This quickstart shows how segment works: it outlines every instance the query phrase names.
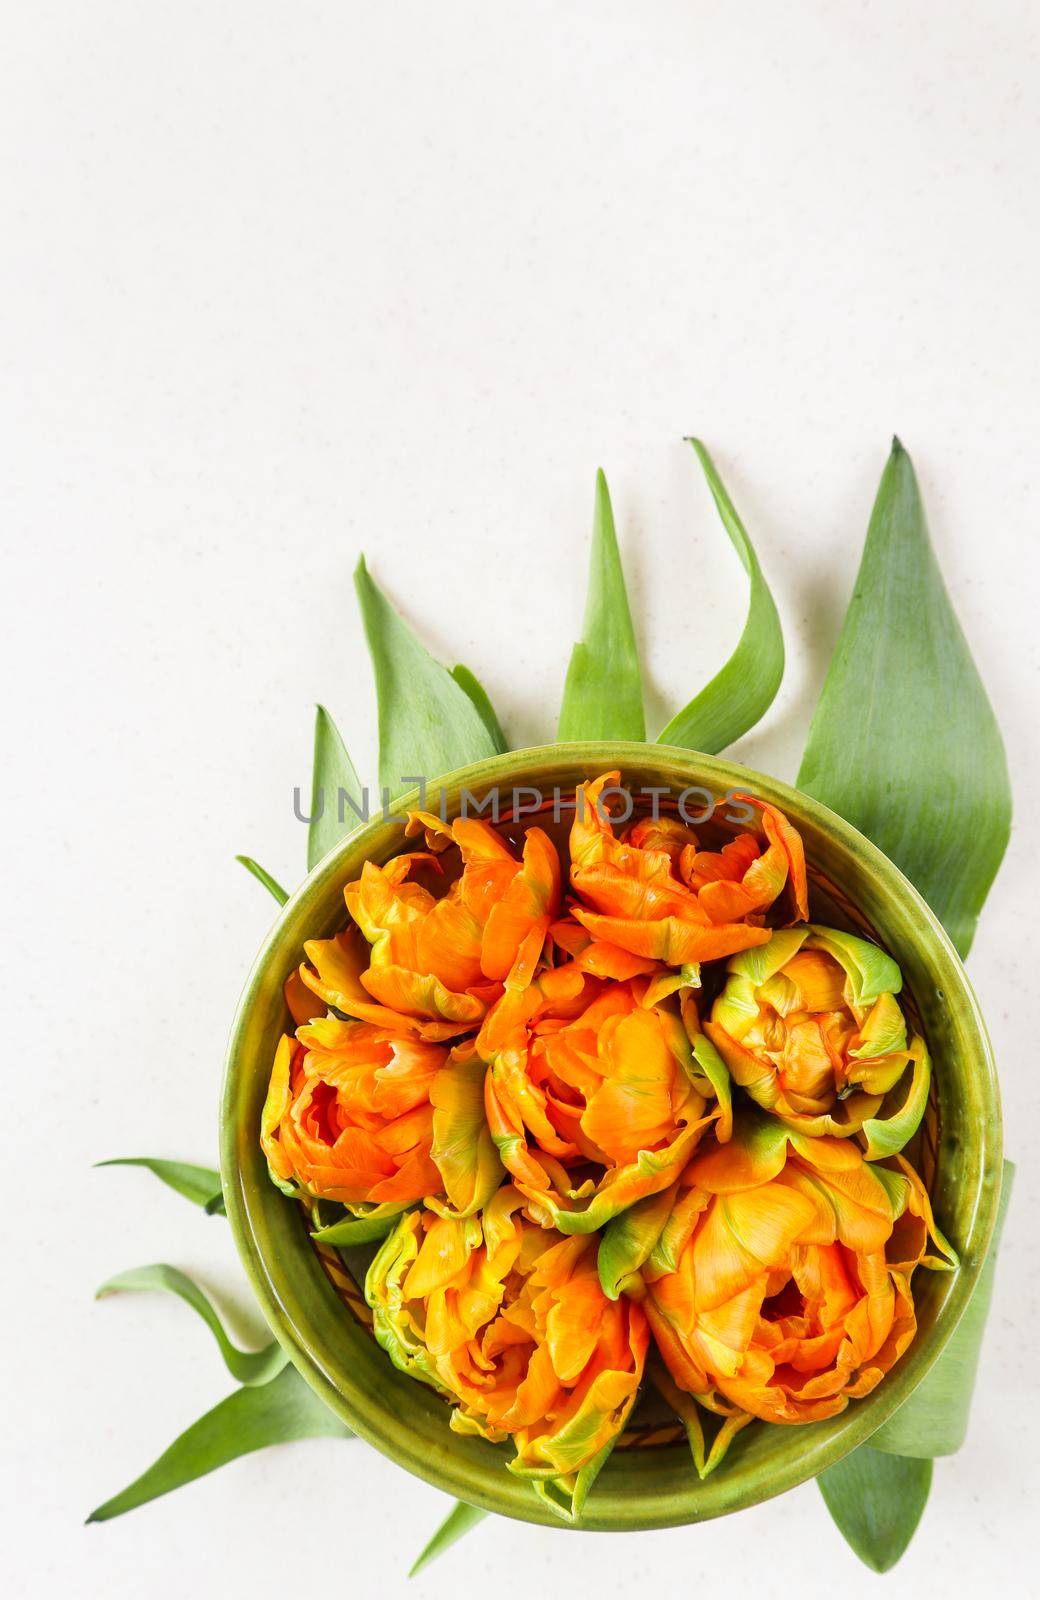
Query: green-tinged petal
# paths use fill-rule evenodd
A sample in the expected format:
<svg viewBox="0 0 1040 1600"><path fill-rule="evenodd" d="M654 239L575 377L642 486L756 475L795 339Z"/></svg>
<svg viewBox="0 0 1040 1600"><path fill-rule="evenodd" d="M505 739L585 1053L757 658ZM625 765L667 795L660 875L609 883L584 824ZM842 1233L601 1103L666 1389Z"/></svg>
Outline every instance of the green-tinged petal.
<svg viewBox="0 0 1040 1600"><path fill-rule="evenodd" d="M145 1168L176 1192L208 1211L215 1208L215 1201L221 1194L221 1178L217 1170L192 1164L176 1162L160 1158L114 1158L94 1164L98 1167L123 1166L133 1166Z"/></svg>
<svg viewBox="0 0 1040 1600"><path fill-rule="evenodd" d="M971 944L978 915L1008 843L1011 812L1010 784L999 728L950 601L929 538L919 490L910 458L896 440L881 482L854 591L811 729L797 784L859 828L897 864L931 904L963 957Z"/></svg>
<svg viewBox="0 0 1040 1600"><path fill-rule="evenodd" d="M337 1247L345 1247L374 1242L385 1239L407 1207L404 1203L386 1202L364 1208L358 1207L358 1215L346 1217L312 1231L312 1238L319 1242Z"/></svg>
<svg viewBox="0 0 1040 1600"><path fill-rule="evenodd" d="M481 683L466 665L458 664L451 671L451 676L470 698L498 752L503 753L509 749L509 745L489 696Z"/></svg>
<svg viewBox="0 0 1040 1600"><path fill-rule="evenodd" d="M675 1200L675 1185L668 1189L637 1202L607 1224L599 1245L597 1261L601 1285L608 1298L614 1300L637 1284L639 1270L649 1258L671 1213Z"/></svg>
<svg viewBox="0 0 1040 1600"><path fill-rule="evenodd" d="M847 932L811 923L807 930L809 947L819 949L832 957L845 971L849 981L848 993L854 1006L868 1005L883 994L898 994L902 986L902 975L898 964L876 944Z"/></svg>
<svg viewBox="0 0 1040 1600"><path fill-rule="evenodd" d="M613 1449L616 1441L612 1440L600 1450L596 1456L575 1473L532 1480L532 1486L537 1497L563 1521L569 1523L577 1522L580 1518L590 1491Z"/></svg>
<svg viewBox="0 0 1040 1600"><path fill-rule="evenodd" d="M1000 1238L1014 1180L1014 1164L1005 1161L998 1218L986 1260L979 1275L969 1304L942 1353L911 1396L871 1439L872 1447L902 1456L929 1457L952 1454L960 1448L966 1436L983 1335L992 1296Z"/></svg>
<svg viewBox="0 0 1040 1600"><path fill-rule="evenodd" d="M231 1375L240 1383L247 1386L268 1383L284 1366L288 1357L277 1341L272 1341L256 1352L244 1352L232 1343L215 1308L202 1290L186 1275L174 1267L160 1263L131 1269L108 1280L96 1290L96 1298L102 1298L118 1292L131 1291L161 1291L175 1294L191 1306L212 1332Z"/></svg>
<svg viewBox="0 0 1040 1600"><path fill-rule="evenodd" d="M487 1512L458 1500L454 1507L435 1532L410 1570L409 1577L415 1577L482 1521L486 1516Z"/></svg>
<svg viewBox="0 0 1040 1600"><path fill-rule="evenodd" d="M591 562L582 640L574 646L568 670L557 734L558 741L612 739L643 741L646 735L638 654L618 548L611 505L604 473L597 473Z"/></svg>
<svg viewBox="0 0 1040 1600"><path fill-rule="evenodd" d="M809 935L808 925L792 928L775 930L767 943L744 951L731 958L727 964L727 973L747 980L754 989L765 982L782 967L801 949Z"/></svg>
<svg viewBox="0 0 1040 1600"><path fill-rule="evenodd" d="M901 1093L903 1097L897 1109L888 1112L883 1102L880 1115L865 1121L861 1130L867 1139L866 1156L869 1161L883 1160L902 1150L921 1123L927 1104L931 1074L930 1057L922 1039L916 1037L911 1044L913 1071L904 1094L902 1088L893 1091L892 1098L898 1101Z"/></svg>
<svg viewBox="0 0 1040 1600"><path fill-rule="evenodd" d="M566 1235L586 1235L599 1230L637 1201L669 1187L679 1176L701 1138L704 1124L698 1122L683 1129L671 1144L658 1151L640 1151L635 1160L609 1170L590 1196L567 1197L562 1201L551 1192L539 1193L537 1202L552 1218L553 1226Z"/></svg>
<svg viewBox="0 0 1040 1600"><path fill-rule="evenodd" d="M420 1335L411 1323L403 1295L403 1285L409 1269L417 1257L420 1240L420 1225L414 1213L404 1215L383 1243L369 1266L365 1284L366 1299L373 1312L373 1330L377 1341L397 1367L408 1375L426 1382L441 1392L445 1392L437 1377L433 1360Z"/></svg>
<svg viewBox="0 0 1040 1600"><path fill-rule="evenodd" d="M340 817L340 791L360 808L362 799L362 786L335 722L323 705L316 706L311 804L307 846L308 871L312 869L338 842L359 827L363 819L344 799Z"/></svg>
<svg viewBox="0 0 1040 1600"><path fill-rule="evenodd" d="M279 905L284 905L290 897L288 893L255 859L245 855L238 855L234 858L245 867L247 871L263 885L275 899Z"/></svg>
<svg viewBox="0 0 1040 1600"><path fill-rule="evenodd" d="M784 647L779 615L750 540L706 448L698 439L690 440L699 459L724 526L750 580L749 608L742 635L733 654L708 685L672 719L658 737L660 742L714 754L732 744L757 723L773 701L781 683L784 666Z"/></svg>
<svg viewBox="0 0 1040 1600"><path fill-rule="evenodd" d="M704 1034L697 1034L691 1042L694 1059L714 1091L719 1107L719 1115L715 1128L715 1134L719 1143L726 1143L732 1135L733 1122L732 1099L732 1089L730 1075L722 1058L710 1039Z"/></svg>
<svg viewBox="0 0 1040 1600"><path fill-rule="evenodd" d="M901 1172L891 1170L883 1165L877 1165L874 1170L876 1176L884 1188L891 1207L894 1221L898 1220L905 1212L910 1192L910 1184Z"/></svg>
<svg viewBox="0 0 1040 1600"><path fill-rule="evenodd" d="M421 776L431 781L450 771L496 754L498 748L472 698L447 670L430 656L372 579L362 557L355 574L355 584L374 670L378 707L380 785L393 797L405 792Z"/></svg>
<svg viewBox="0 0 1040 1600"><path fill-rule="evenodd" d="M481 1210L503 1181L505 1172L487 1122L484 1100L485 1063L475 1055L471 1059L454 1061L435 1075L429 1098L434 1108L431 1157L442 1178L449 1205L456 1214L466 1216Z"/></svg>
<svg viewBox="0 0 1040 1600"><path fill-rule="evenodd" d="M861 1561L875 1572L884 1573L895 1565L907 1548L924 1511L932 1479L932 1462L889 1455L864 1444L816 1478L827 1506L840 1532Z"/></svg>
<svg viewBox="0 0 1040 1600"><path fill-rule="evenodd" d="M157 1462L123 1491L92 1512L87 1522L107 1521L201 1477L239 1457L270 1445L316 1436L352 1437L346 1425L322 1402L290 1364L267 1384L237 1389L179 1436Z"/></svg>
<svg viewBox="0 0 1040 1600"><path fill-rule="evenodd" d="M649 1367L648 1372L652 1382L683 1424L697 1473L702 1480L710 1476L722 1461L735 1434L754 1419L741 1411L723 1419L709 1445L705 1434L703 1413L691 1394L678 1387L662 1360L655 1358Z"/></svg>

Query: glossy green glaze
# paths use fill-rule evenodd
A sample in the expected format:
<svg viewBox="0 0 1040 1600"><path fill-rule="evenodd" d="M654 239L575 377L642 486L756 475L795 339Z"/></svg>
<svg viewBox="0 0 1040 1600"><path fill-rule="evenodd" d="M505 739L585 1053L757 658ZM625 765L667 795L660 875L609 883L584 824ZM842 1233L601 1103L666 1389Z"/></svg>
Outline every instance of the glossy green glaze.
<svg viewBox="0 0 1040 1600"><path fill-rule="evenodd" d="M935 1063L941 1130L933 1199L938 1220L961 1255L957 1273L920 1272L914 1280L920 1330L910 1350L874 1393L827 1422L801 1427L754 1425L738 1435L721 1469L704 1483L696 1478L686 1444L614 1452L590 1496L580 1527L595 1530L635 1530L701 1521L758 1503L818 1473L868 1438L920 1382L959 1320L981 1266L996 1214L1001 1168L1001 1121L994 1064L978 1006L953 947L928 907L900 872L861 835L817 802L778 782L730 763L669 746L591 742L506 753L443 779L449 815L456 813L463 788L480 797L492 786L573 784L617 766L634 786L702 787L721 797L736 788L778 804L801 831L815 885L816 915L829 915L825 880L838 887L900 962ZM286 1022L281 984L301 958L304 938L328 936L345 923L342 886L357 875L365 858L383 861L402 847L401 824L378 819L355 832L322 861L285 905L262 949L240 1004L230 1044L222 1111L221 1155L227 1211L242 1259L271 1327L304 1377L356 1432L398 1463L460 1500L518 1519L561 1527L522 1481L505 1470L510 1450L449 1432L447 1406L425 1387L400 1373L338 1299L309 1241L300 1208L270 1184L258 1140L259 1117L277 1038Z"/></svg>

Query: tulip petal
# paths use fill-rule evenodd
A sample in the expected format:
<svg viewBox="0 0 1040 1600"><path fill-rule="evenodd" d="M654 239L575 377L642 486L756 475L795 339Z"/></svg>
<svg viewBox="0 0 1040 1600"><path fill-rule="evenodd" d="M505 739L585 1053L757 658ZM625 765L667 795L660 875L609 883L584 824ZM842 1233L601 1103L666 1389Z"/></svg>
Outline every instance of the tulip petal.
<svg viewBox="0 0 1040 1600"><path fill-rule="evenodd" d="M640 1269L650 1257L671 1214L676 1200L676 1190L674 1186L633 1204L606 1225L599 1245L597 1263L601 1287L609 1299L616 1300L623 1293L641 1291Z"/></svg>
<svg viewBox="0 0 1040 1600"><path fill-rule="evenodd" d="M892 1112L865 1121L862 1130L867 1139L866 1154L869 1161L881 1160L901 1151L919 1127L926 1109L931 1078L930 1058L923 1039L916 1035L910 1046L910 1055L915 1067L911 1080L900 1107Z"/></svg>
<svg viewBox="0 0 1040 1600"><path fill-rule="evenodd" d="M486 1120L484 1098L485 1065L469 1046L453 1051L453 1058L435 1077L430 1093L430 1101L434 1108L431 1157L441 1176L449 1203L460 1215L468 1216L482 1209L503 1180L504 1170Z"/></svg>
<svg viewBox="0 0 1040 1600"><path fill-rule="evenodd" d="M870 941L843 931L811 923L808 930L810 947L827 951L842 966L848 977L852 1002L858 1006L867 1006L883 994L898 994L902 986L902 975L898 964L882 949Z"/></svg>

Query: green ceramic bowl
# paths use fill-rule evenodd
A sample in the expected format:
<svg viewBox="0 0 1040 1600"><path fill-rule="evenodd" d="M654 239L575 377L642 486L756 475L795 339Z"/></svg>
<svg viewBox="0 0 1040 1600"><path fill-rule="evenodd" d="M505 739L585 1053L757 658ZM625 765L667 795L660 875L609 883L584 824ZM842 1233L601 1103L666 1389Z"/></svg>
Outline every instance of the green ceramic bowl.
<svg viewBox="0 0 1040 1600"><path fill-rule="evenodd" d="M994 1223L1000 1182L1001 1121L994 1065L982 1018L958 957L935 916L895 866L856 831L816 801L748 769L674 747L591 742L511 752L443 779L449 815L457 813L463 788L478 796L494 785L574 788L575 783L617 767L632 785L667 785L675 794L696 785L720 797L737 788L779 805L803 834L815 916L868 927L898 960L934 1060L940 1134L933 1197L937 1217L961 1256L957 1273L920 1272L914 1281L920 1331L908 1352L873 1393L831 1420L801 1427L755 1425L738 1435L722 1467L704 1483L697 1480L685 1442L614 1452L590 1495L580 1527L597 1530L637 1530L696 1522L756 1504L813 1476L868 1438L914 1389L939 1354L968 1302ZM269 1323L302 1375L355 1432L402 1466L461 1500L519 1520L561 1526L525 1483L505 1470L509 1449L450 1432L448 1406L427 1388L399 1372L338 1297L308 1237L301 1208L271 1185L258 1141L259 1118L277 1038L286 1024L282 982L301 959L304 938L328 936L344 925L343 884L357 876L366 858L382 862L402 847L401 826L378 818L354 833L321 862L280 913L248 981L231 1037L222 1110L221 1154L227 1211L238 1248Z"/></svg>

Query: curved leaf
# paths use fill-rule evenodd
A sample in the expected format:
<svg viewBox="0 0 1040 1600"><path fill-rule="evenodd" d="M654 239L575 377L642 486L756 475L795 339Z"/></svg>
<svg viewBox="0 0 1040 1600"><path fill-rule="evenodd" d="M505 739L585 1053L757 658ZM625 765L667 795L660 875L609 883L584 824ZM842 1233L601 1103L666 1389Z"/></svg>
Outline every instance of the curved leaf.
<svg viewBox="0 0 1040 1600"><path fill-rule="evenodd" d="M113 1158L95 1164L96 1167L133 1166L146 1168L167 1185L183 1196L211 1213L216 1209L216 1201L222 1197L220 1172L215 1169L157 1158Z"/></svg>
<svg viewBox="0 0 1040 1600"><path fill-rule="evenodd" d="M597 473L589 581L582 640L574 645L568 670L557 732L558 741L602 739L644 740L646 735L638 654L617 543L609 492L603 471Z"/></svg>
<svg viewBox="0 0 1040 1600"><path fill-rule="evenodd" d="M1012 802L1006 760L998 725L948 596L930 540L917 481L909 455L895 439L877 496L850 604L810 730L797 784L859 828L902 869L933 907L963 957L969 949L980 910L1007 846Z"/></svg>
<svg viewBox="0 0 1040 1600"><path fill-rule="evenodd" d="M342 789L359 804L361 799L361 784L334 720L320 703L316 708L311 803L307 847L308 870L312 869L340 840L357 828L362 820L345 809L342 822L339 815L339 794Z"/></svg>
<svg viewBox="0 0 1040 1600"><path fill-rule="evenodd" d="M427 652L372 579L362 557L355 572L355 584L374 670L378 707L380 785L394 798L413 785L407 780L420 776L432 780L454 769L496 754L497 746L467 691Z"/></svg>
<svg viewBox="0 0 1040 1600"><path fill-rule="evenodd" d="M352 1437L349 1429L315 1394L290 1364L267 1384L238 1389L183 1432L145 1473L90 1514L89 1523L109 1520L203 1476L241 1456L270 1445L317 1436Z"/></svg>
<svg viewBox="0 0 1040 1600"><path fill-rule="evenodd" d="M234 858L240 863L267 889L280 905L284 905L290 897L288 893L270 874L251 857L244 855L238 855Z"/></svg>
<svg viewBox="0 0 1040 1600"><path fill-rule="evenodd" d="M277 1341L272 1341L256 1352L242 1351L232 1343L214 1306L198 1285L178 1268L159 1263L129 1270L108 1280L97 1289L95 1297L99 1299L122 1291L161 1291L175 1294L191 1306L212 1332L231 1375L240 1383L247 1386L268 1383L284 1366L288 1357Z"/></svg>
<svg viewBox="0 0 1040 1600"><path fill-rule="evenodd" d="M729 538L740 557L750 581L749 605L745 626L733 654L708 685L675 716L658 736L658 742L687 747L713 755L733 743L757 723L774 699L782 679L784 667L784 644L778 612L749 538L707 450L699 439L691 439Z"/></svg>
<svg viewBox="0 0 1040 1600"><path fill-rule="evenodd" d="M914 1460L886 1454L864 1444L816 1479L833 1520L854 1552L871 1570L882 1574L895 1565L907 1548L921 1518L928 1496L933 1471L931 1460Z"/></svg>
<svg viewBox="0 0 1040 1600"><path fill-rule="evenodd" d="M983 1335L992 1296L1000 1238L1014 1178L1014 1165L1005 1161L999 1213L988 1253L967 1309L935 1364L899 1410L871 1437L870 1444L875 1448L900 1455L927 1458L952 1454L961 1447L966 1436Z"/></svg>
<svg viewBox="0 0 1040 1600"><path fill-rule="evenodd" d="M451 671L451 676L467 694L481 718L495 746L497 752L504 753L509 749L509 745L488 694L476 676L464 665L458 664Z"/></svg>
<svg viewBox="0 0 1040 1600"><path fill-rule="evenodd" d="M487 1516L487 1512L457 1500L455 1505L429 1541L409 1571L409 1577L414 1577L446 1551Z"/></svg>
<svg viewBox="0 0 1040 1600"><path fill-rule="evenodd" d="M319 1242L338 1247L354 1246L383 1240L396 1225L402 1213L410 1207L405 1203L390 1202L375 1205L360 1215L350 1215L313 1231L311 1237Z"/></svg>

